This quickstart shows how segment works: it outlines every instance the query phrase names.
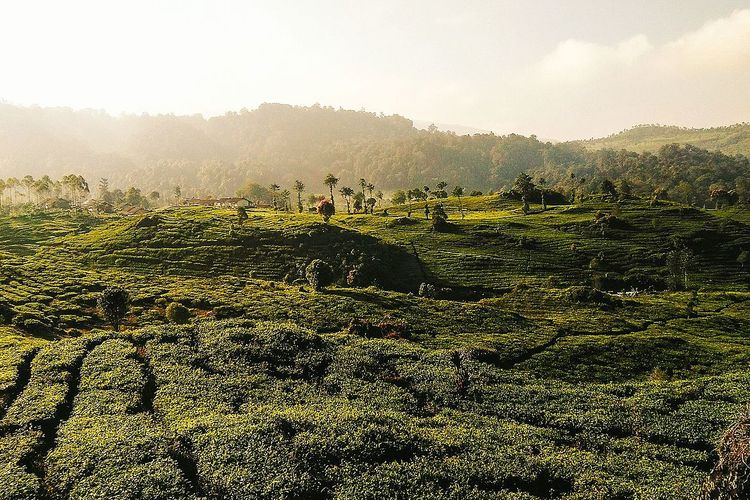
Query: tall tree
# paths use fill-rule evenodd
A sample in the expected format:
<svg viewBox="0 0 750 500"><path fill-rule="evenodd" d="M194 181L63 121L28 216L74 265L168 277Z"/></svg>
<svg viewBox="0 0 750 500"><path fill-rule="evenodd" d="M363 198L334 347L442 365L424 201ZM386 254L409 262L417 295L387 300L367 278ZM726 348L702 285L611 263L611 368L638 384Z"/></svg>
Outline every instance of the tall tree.
<svg viewBox="0 0 750 500"><path fill-rule="evenodd" d="M355 193L353 189L344 185L339 191L346 203L347 207L347 214L351 214L351 201L352 197Z"/></svg>
<svg viewBox="0 0 750 500"><path fill-rule="evenodd" d="M330 199L335 209L335 202L333 193L333 189L335 188L339 181L339 179L335 177L332 173L328 173L324 180L324 184L329 187L330 195Z"/></svg>
<svg viewBox="0 0 750 500"><path fill-rule="evenodd" d="M297 194L298 204L298 209L299 213L302 213L304 208L302 202L302 192L304 191L305 187L305 186L300 180L296 180L294 184L294 190Z"/></svg>

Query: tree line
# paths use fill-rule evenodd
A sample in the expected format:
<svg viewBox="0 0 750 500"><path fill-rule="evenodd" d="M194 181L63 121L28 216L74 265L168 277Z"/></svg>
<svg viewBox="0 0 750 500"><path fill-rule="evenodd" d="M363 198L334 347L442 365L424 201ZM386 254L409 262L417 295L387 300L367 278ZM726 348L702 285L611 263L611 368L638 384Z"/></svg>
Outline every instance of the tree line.
<svg viewBox="0 0 750 500"><path fill-rule="evenodd" d="M74 171L89 179L108 178L113 186L135 186L146 199L153 190L171 199L174 186L181 186L183 196L233 196L249 179L265 188L273 184L287 186L292 194L295 180L311 186L330 173L347 186L360 193L359 179L365 178L385 193L403 190L405 186L435 185L440 182L465 186L468 192L510 190L520 172L546 179L550 188L570 194L591 192L606 178L618 184L624 179L636 195L645 196L661 190L672 200L702 204L711 202L710 190L728 192L727 199L746 200L748 169L746 156L725 154L689 146L668 145L650 154L610 149L591 151L583 143L554 143L541 141L534 136L482 134L460 136L433 128L419 131L408 118L319 106L304 107L272 104L208 119L198 116L148 115L113 118L100 113L16 107L0 104L0 122L8 124L0 144L0 168L7 173L59 176ZM363 207L371 197L366 189Z"/></svg>

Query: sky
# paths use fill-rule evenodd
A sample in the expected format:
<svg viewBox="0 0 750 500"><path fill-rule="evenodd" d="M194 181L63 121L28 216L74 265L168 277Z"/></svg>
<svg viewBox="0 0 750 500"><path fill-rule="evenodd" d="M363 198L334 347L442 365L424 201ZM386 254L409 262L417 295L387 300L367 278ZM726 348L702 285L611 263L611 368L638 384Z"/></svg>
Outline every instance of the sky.
<svg viewBox="0 0 750 500"><path fill-rule="evenodd" d="M99 109L112 113L160 113L217 115L270 102L309 105L313 104L398 114L417 120L469 126L502 134L514 132L561 140L605 136L636 124L653 123L700 127L750 121L750 0L369 0L266 0L121 0L0 0L0 99L13 104Z"/></svg>

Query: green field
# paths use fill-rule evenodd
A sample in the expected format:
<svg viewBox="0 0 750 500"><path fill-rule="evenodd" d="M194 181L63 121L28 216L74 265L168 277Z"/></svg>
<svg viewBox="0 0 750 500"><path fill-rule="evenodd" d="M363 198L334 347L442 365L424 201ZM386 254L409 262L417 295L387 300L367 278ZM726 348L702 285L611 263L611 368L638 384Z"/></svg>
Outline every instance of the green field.
<svg viewBox="0 0 750 500"><path fill-rule="evenodd" d="M194 207L161 209L138 217L96 216L67 211L0 214L0 498L696 498L716 461L716 441L750 401L750 277L739 256L750 248L750 218L740 210L706 211L670 203L634 200L532 208L526 216L518 203L490 196L444 200L451 225L447 232L434 232L421 204L389 208L389 215L338 215L325 225L317 215L252 211L241 224L235 211ZM126 289L132 299L122 332L112 332L97 308L97 297L109 285ZM304 280L304 267L314 258L329 263L335 283L317 292ZM164 309L174 301L189 307L192 318L186 326L168 323ZM691 258L676 276L669 263L677 247ZM421 283L432 284L436 293L420 297ZM345 280L353 268L361 273L352 287Z"/></svg>

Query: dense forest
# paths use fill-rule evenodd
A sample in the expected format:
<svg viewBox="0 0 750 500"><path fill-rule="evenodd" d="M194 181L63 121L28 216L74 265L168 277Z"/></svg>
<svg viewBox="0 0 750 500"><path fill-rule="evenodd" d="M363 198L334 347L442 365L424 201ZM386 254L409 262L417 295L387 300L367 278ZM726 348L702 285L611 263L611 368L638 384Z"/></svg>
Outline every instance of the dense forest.
<svg viewBox="0 0 750 500"><path fill-rule="evenodd" d="M590 150L590 144L541 142L534 136L480 134L461 136L434 128L419 131L407 118L316 106L300 107L267 103L252 111L245 110L207 119L200 116L149 115L112 117L100 112L18 107L6 104L0 105L0 170L21 178L26 175L59 177L73 173L83 176L95 188L104 177L110 186L124 190L132 186L144 192L170 193L179 185L184 195L234 195L248 180L264 186L274 183L290 190L296 180L317 188L329 172L346 185L355 185L362 177L387 192L443 182L485 192L509 190L520 173L530 173L536 182L569 196L602 192L602 183L610 181L626 194L661 197L694 204L745 201L749 193L750 166L745 156L713 152L688 145L666 144L650 154L610 149Z"/></svg>

